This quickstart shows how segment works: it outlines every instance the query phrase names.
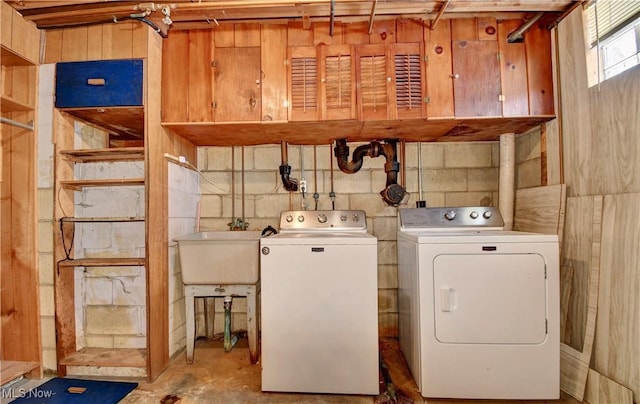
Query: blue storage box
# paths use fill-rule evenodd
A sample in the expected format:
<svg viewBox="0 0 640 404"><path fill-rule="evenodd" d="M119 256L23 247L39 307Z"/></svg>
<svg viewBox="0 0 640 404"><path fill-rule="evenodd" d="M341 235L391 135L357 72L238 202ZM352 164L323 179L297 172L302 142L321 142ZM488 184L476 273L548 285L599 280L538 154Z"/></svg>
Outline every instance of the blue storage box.
<svg viewBox="0 0 640 404"><path fill-rule="evenodd" d="M139 59L131 60L113 60L78 62L70 62L58 63L56 69L56 98L55 107L60 108L106 107L125 106L143 106L143 60Z"/></svg>

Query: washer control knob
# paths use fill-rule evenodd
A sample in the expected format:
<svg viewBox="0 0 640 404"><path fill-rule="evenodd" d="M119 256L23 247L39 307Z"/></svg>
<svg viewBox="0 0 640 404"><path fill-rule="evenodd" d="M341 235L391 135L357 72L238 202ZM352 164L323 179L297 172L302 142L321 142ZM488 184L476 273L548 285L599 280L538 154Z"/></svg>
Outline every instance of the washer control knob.
<svg viewBox="0 0 640 404"><path fill-rule="evenodd" d="M328 220L326 215L325 214L321 214L319 215L318 215L317 219L319 223L326 223L327 221Z"/></svg>
<svg viewBox="0 0 640 404"><path fill-rule="evenodd" d="M347 221L347 215L343 214L340 216L340 220L343 222Z"/></svg>
<svg viewBox="0 0 640 404"><path fill-rule="evenodd" d="M448 211L447 211L444 216L447 220L451 221L452 220L456 217L456 212L452 210Z"/></svg>
<svg viewBox="0 0 640 404"><path fill-rule="evenodd" d="M470 218L472 219L476 219L480 216L479 215L477 211L472 211L470 214Z"/></svg>
<svg viewBox="0 0 640 404"><path fill-rule="evenodd" d="M302 221L303 223L305 219L304 216L301 215L297 217L298 222L302 223Z"/></svg>
<svg viewBox="0 0 640 404"><path fill-rule="evenodd" d="M483 214L483 218L488 219L489 219L493 216L492 215L491 211L485 211Z"/></svg>
<svg viewBox="0 0 640 404"><path fill-rule="evenodd" d="M353 221L357 222L361 219L360 218L358 214L353 214Z"/></svg>
<svg viewBox="0 0 640 404"><path fill-rule="evenodd" d="M293 221L293 216L291 215L287 215L285 219L286 221L290 223L291 222Z"/></svg>

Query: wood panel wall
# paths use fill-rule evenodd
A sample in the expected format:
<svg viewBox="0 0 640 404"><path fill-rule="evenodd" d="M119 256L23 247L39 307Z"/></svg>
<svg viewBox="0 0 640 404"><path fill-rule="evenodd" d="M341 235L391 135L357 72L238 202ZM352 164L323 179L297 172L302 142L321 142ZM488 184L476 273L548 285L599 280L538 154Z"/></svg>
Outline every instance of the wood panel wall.
<svg viewBox="0 0 640 404"><path fill-rule="evenodd" d="M599 298L593 368L603 375L633 390L635 402L640 399L640 300L637 295L640 287L640 224L637 214L640 203L640 99L640 68L636 67L589 89L587 83L587 74L581 10L577 9L558 26L558 46L560 77L560 90L562 97L562 124L564 159L564 174L569 197L604 196L602 226L601 261ZM569 210L572 198L568 198L567 221L578 223L589 220L590 211L586 209ZM575 312L569 314L569 320L578 325L586 307L576 302L585 302L584 290L576 294ZM576 260L586 260L586 250Z"/></svg>

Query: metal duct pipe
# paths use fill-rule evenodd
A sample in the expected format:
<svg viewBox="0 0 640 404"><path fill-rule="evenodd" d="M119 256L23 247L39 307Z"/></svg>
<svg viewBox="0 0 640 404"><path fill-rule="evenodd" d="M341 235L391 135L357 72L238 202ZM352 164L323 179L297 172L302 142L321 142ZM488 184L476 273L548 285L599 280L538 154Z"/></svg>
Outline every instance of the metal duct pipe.
<svg viewBox="0 0 640 404"><path fill-rule="evenodd" d="M544 12L539 12L529 20L524 23L518 28L507 36L507 43L516 43L523 42L524 38L523 34L544 15Z"/></svg>
<svg viewBox="0 0 640 404"><path fill-rule="evenodd" d="M282 163L279 167L281 178L284 186L287 191L294 192L298 190L298 180L290 177L291 167L288 163L288 159L287 142L281 142L281 153Z"/></svg>

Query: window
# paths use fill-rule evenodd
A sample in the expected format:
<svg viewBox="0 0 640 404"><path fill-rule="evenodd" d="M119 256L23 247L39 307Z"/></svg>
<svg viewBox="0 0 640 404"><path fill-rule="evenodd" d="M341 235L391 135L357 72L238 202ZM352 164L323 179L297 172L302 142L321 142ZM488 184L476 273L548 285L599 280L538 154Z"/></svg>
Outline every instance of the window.
<svg viewBox="0 0 640 404"><path fill-rule="evenodd" d="M597 0L591 2L587 10L588 40L591 48L590 53L594 53L598 56L590 59L596 61L598 66L593 69L593 76L590 80L590 84L597 84L635 66L640 64L640 0Z"/></svg>

